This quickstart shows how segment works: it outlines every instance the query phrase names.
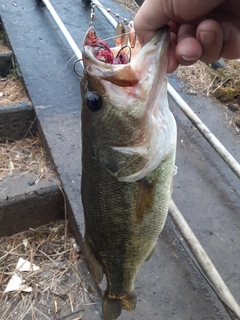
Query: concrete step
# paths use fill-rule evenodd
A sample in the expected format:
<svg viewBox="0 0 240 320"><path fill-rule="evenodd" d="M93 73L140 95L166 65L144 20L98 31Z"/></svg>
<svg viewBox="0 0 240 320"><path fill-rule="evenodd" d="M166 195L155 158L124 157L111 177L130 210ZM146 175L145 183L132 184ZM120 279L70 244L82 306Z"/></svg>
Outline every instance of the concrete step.
<svg viewBox="0 0 240 320"><path fill-rule="evenodd" d="M26 168L23 170L14 165L14 157L19 157L25 152L24 143L19 143L19 149L16 143L30 139L38 141L39 145L33 147L32 153L37 152L41 145L40 139L36 138L37 132L37 124L34 110L30 101L26 101L0 107L0 165L1 169L0 174L0 237L9 235L26 230L30 227L36 227L54 220L64 217L64 213L63 196L58 186L56 173L51 179L42 178L38 181L39 172L28 173ZM44 163L49 163L48 159L43 158L47 156L42 154L43 159L38 161L44 161ZM28 158L29 150L27 150L26 158L25 162L29 162ZM11 150L13 144L16 145L12 155ZM3 171L7 172L7 176L3 176ZM7 170L11 171L10 176ZM42 155L39 152L38 157Z"/></svg>
<svg viewBox="0 0 240 320"><path fill-rule="evenodd" d="M31 227L33 228L58 219L62 219L64 216L64 208L62 195L56 182L44 179L41 179L37 184L33 183L36 176L30 175L23 176L16 174L0 182L0 237L7 236L29 229Z"/></svg>
<svg viewBox="0 0 240 320"><path fill-rule="evenodd" d="M21 139L30 133L35 136L37 132L37 124L33 107L30 101L28 100L22 102L16 102L9 105L5 105L0 107L0 144L8 140L12 140L12 141Z"/></svg>
<svg viewBox="0 0 240 320"><path fill-rule="evenodd" d="M54 220L64 217L64 213L63 196L59 188L56 175L52 174L50 180L43 176L39 181L38 177L39 173L29 173L27 169L23 170L19 170L18 163L16 167L12 158L19 157L25 152L23 143L19 143L19 148L15 142L30 137L34 140L37 136L37 124L35 111L26 93L25 97L20 101L14 101L10 104L4 104L4 99L1 100L0 109L0 203L0 237L7 236L26 230L31 227L36 227ZM2 85L8 78L12 76L11 67L12 69L13 53L8 47L0 45L0 77L7 77L2 79ZM33 147L33 153L41 147L40 139L36 138L39 144ZM16 145L15 151L11 155L11 147ZM42 161L48 163L49 159L44 159L44 155ZM26 153L26 158L25 162L29 161ZM51 173L53 172L51 167Z"/></svg>
<svg viewBox="0 0 240 320"><path fill-rule="evenodd" d="M34 110L29 100L24 102L16 103L0 107L0 165L1 169L0 174L0 237L11 235L18 232L26 230L30 227L36 227L54 220L64 217L63 196L57 183L57 175L55 174L52 180L42 177L38 183L39 172L27 173L28 169L19 170L19 165L15 166L13 158L21 156L25 152L24 143L19 143L19 149L16 143L30 139L38 141L39 145L33 147L32 153L37 152L41 145L40 139L36 138L37 132L37 124ZM42 161L47 164L49 159L43 159L47 156L42 155ZM30 150L27 150L25 162L29 162L28 155ZM11 155L12 145L16 146ZM3 176L3 171L6 171L7 175ZM11 170L11 174L8 174L8 170ZM40 152L38 156L41 156Z"/></svg>

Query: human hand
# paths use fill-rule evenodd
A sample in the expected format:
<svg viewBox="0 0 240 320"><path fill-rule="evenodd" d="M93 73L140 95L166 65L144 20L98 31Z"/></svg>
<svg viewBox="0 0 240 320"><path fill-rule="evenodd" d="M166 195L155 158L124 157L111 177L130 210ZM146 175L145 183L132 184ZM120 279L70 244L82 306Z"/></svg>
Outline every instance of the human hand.
<svg viewBox="0 0 240 320"><path fill-rule="evenodd" d="M141 44L143 45L149 41L160 27L169 23L170 29L169 58L168 67L168 72L172 72L177 68L179 64L186 65L190 65L194 63L198 60L208 63L216 61L221 57L228 59L235 59L240 58L240 0L145 0L134 20L134 28Z"/></svg>

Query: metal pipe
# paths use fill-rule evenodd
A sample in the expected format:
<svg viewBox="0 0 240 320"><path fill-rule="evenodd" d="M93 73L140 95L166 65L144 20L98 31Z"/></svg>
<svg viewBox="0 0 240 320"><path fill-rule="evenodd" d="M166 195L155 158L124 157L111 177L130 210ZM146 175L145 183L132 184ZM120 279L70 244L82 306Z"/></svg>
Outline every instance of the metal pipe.
<svg viewBox="0 0 240 320"><path fill-rule="evenodd" d="M227 164L236 175L240 178L240 165L237 161L228 151L222 144L213 134L207 127L193 111L188 105L174 89L168 82L168 92L170 96L182 111L197 128L204 137L211 145L215 150Z"/></svg>
<svg viewBox="0 0 240 320"><path fill-rule="evenodd" d="M71 36L63 23L60 18L51 4L49 0L43 0L43 1L51 14L56 23L64 36L66 40L72 49L77 58L78 59L82 59L82 54L75 42Z"/></svg>
<svg viewBox="0 0 240 320"><path fill-rule="evenodd" d="M98 0L94 0L91 2L97 5L96 7L101 13L108 21L113 27L114 28L116 29L117 25L117 23L114 19L106 10L106 8L104 8Z"/></svg>
<svg viewBox="0 0 240 320"><path fill-rule="evenodd" d="M173 201L170 202L169 213L176 226L182 235L195 257L204 272L207 276L210 281L213 285L217 293L221 299L228 307L234 311L240 319L240 307L215 267L205 251L194 234L190 227Z"/></svg>

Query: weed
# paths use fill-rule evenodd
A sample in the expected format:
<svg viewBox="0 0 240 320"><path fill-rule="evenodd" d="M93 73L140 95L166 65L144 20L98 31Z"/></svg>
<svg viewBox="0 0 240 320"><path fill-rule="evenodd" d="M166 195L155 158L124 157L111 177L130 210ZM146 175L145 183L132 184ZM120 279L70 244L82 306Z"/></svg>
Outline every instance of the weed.
<svg viewBox="0 0 240 320"><path fill-rule="evenodd" d="M10 71L10 72L7 77L9 79L20 79L22 77L20 69L18 63L15 61L13 61L13 67Z"/></svg>

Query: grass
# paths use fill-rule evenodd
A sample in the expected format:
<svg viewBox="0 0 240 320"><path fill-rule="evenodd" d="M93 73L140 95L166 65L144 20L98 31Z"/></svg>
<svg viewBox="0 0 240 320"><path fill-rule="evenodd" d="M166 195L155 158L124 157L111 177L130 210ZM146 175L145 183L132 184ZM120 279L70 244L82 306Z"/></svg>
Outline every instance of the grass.
<svg viewBox="0 0 240 320"><path fill-rule="evenodd" d="M187 67L181 66L176 70L175 74L180 78L186 82L194 93L214 97L219 100L229 108L234 114L234 118L232 122L235 127L238 133L240 130L240 59L235 60L225 60L225 68L215 70L206 65L206 64L199 61L193 65Z"/></svg>
<svg viewBox="0 0 240 320"><path fill-rule="evenodd" d="M0 143L0 181L7 179L7 177L17 173L23 175L30 173L35 176L35 183L37 183L43 178L47 179L52 179L58 181L56 175L49 161L46 156L39 137L27 137L21 140L12 142L7 140L5 143Z"/></svg>
<svg viewBox="0 0 240 320"><path fill-rule="evenodd" d="M22 77L21 73L18 63L15 61L14 60L13 67L10 71L9 75L7 77L8 79L12 79L14 80L23 78Z"/></svg>
<svg viewBox="0 0 240 320"><path fill-rule="evenodd" d="M14 74L19 71L15 71L17 70L11 72L9 76L6 78L1 78L0 76L0 107L6 105L11 104L18 101L18 102L27 100L28 98L26 94L25 90L22 84L21 79L17 76Z"/></svg>

